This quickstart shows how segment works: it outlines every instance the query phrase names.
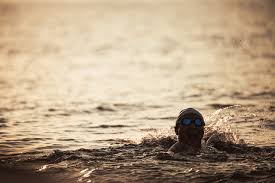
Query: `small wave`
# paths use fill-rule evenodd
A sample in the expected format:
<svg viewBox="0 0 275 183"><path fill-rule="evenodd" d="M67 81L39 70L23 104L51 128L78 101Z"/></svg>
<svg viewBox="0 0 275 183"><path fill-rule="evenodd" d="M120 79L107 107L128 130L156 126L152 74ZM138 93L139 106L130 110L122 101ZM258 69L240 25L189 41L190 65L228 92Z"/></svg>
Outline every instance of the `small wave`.
<svg viewBox="0 0 275 183"><path fill-rule="evenodd" d="M154 128L142 128L144 129L140 129L140 131L145 132L156 132L158 130Z"/></svg>
<svg viewBox="0 0 275 183"><path fill-rule="evenodd" d="M97 110L102 111L107 111L112 112L116 111L115 107L113 106L115 105L100 105L96 107Z"/></svg>
<svg viewBox="0 0 275 183"><path fill-rule="evenodd" d="M207 105L215 109L226 108L226 107L235 106L235 104L226 104L212 103L214 104L209 104Z"/></svg>
<svg viewBox="0 0 275 183"><path fill-rule="evenodd" d="M7 121L5 118L1 117L0 118L0 128L7 127L8 127L7 123L6 125Z"/></svg>
<svg viewBox="0 0 275 183"><path fill-rule="evenodd" d="M270 111L274 112L275 110L275 106L270 106L269 109Z"/></svg>
<svg viewBox="0 0 275 183"><path fill-rule="evenodd" d="M49 108L48 111L50 112L54 112L58 110L54 108L53 108Z"/></svg>
<svg viewBox="0 0 275 183"><path fill-rule="evenodd" d="M261 98L265 97L263 98L274 98L275 94L275 92L273 91L263 91L261 92L257 92L249 94L244 94L238 93L238 96L236 93L233 97L240 99L250 99Z"/></svg>
<svg viewBox="0 0 275 183"><path fill-rule="evenodd" d="M133 140L129 139L120 139L116 138L118 139L110 139L100 140L96 140L96 142L108 142L112 144L110 145L118 144L116 145L129 144L134 144L135 142Z"/></svg>
<svg viewBox="0 0 275 183"><path fill-rule="evenodd" d="M0 128L9 127L5 124L0 124Z"/></svg>
<svg viewBox="0 0 275 183"><path fill-rule="evenodd" d="M135 127L132 125L126 125L118 124L116 125L105 125L91 126L88 128L122 128L131 127Z"/></svg>
<svg viewBox="0 0 275 183"><path fill-rule="evenodd" d="M263 126L272 130L275 130L275 121L273 120L266 119L268 120L264 120L263 125Z"/></svg>
<svg viewBox="0 0 275 183"><path fill-rule="evenodd" d="M66 141L73 142L79 143L80 141L76 139L70 138L60 138L56 140L61 141L63 141L68 142Z"/></svg>
<svg viewBox="0 0 275 183"><path fill-rule="evenodd" d="M262 96L266 96L275 97L275 91L262 91L264 92L260 92L249 95L253 97Z"/></svg>
<svg viewBox="0 0 275 183"><path fill-rule="evenodd" d="M7 120L5 118L1 117L0 118L0 123L7 123Z"/></svg>
<svg viewBox="0 0 275 183"><path fill-rule="evenodd" d="M177 118L173 116L168 116L166 117L145 117L140 119L151 120L174 120Z"/></svg>

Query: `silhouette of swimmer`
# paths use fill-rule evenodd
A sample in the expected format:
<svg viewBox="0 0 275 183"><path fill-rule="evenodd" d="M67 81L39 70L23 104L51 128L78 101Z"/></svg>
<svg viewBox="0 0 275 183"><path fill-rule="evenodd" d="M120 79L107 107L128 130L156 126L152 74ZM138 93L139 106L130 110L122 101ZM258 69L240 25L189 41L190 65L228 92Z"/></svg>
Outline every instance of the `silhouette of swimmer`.
<svg viewBox="0 0 275 183"><path fill-rule="evenodd" d="M181 111L176 121L175 132L178 137L178 142L177 142L167 151L175 153L184 152L196 152L200 150L201 148L201 141L203 137L204 133L204 129L205 123L202 114L198 111L192 108L188 108L186 109Z"/></svg>

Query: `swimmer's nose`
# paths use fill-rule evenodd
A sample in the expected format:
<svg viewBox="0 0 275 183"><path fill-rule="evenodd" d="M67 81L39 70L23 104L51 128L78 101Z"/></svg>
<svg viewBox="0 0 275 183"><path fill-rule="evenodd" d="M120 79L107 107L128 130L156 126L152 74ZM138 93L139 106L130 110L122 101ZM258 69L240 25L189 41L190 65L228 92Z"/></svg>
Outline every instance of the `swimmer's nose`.
<svg viewBox="0 0 275 183"><path fill-rule="evenodd" d="M195 124L191 123L193 124L190 124L190 127L195 128L196 128Z"/></svg>

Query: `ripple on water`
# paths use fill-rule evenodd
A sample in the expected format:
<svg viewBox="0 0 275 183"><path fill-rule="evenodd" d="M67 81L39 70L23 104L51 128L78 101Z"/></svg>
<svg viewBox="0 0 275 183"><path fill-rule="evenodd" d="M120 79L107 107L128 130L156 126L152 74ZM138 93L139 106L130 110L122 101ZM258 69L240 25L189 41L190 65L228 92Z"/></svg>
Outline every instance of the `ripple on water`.
<svg viewBox="0 0 275 183"><path fill-rule="evenodd" d="M262 125L266 128L273 130L275 130L275 120L267 119L263 121L261 125L262 127Z"/></svg>
<svg viewBox="0 0 275 183"><path fill-rule="evenodd" d="M91 126L87 128L104 128L102 129L107 128L123 128L132 127L136 127L133 125L129 125L115 124L117 125L113 124L115 125L105 125Z"/></svg>
<svg viewBox="0 0 275 183"><path fill-rule="evenodd" d="M237 104L225 104L215 103L211 103L213 104L209 104L207 105L215 109L219 109L228 107L236 105Z"/></svg>
<svg viewBox="0 0 275 183"><path fill-rule="evenodd" d="M0 128L7 127L8 127L7 123L8 123L7 119L2 117L0 117Z"/></svg>

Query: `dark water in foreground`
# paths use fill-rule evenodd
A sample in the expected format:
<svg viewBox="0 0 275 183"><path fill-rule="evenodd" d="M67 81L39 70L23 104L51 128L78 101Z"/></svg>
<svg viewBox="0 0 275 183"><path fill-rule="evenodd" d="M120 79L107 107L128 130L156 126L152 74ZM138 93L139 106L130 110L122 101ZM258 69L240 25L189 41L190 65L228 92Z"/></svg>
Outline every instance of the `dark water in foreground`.
<svg viewBox="0 0 275 183"><path fill-rule="evenodd" d="M195 154L168 154L167 150L177 140L172 136L150 137L144 138L139 144L130 143L117 147L113 147L97 149L80 149L73 151L64 151L56 150L49 154L35 153L16 154L11 156L2 156L1 160L2 166L2 175L0 174L2 180L13 181L14 175L27 182L35 182L36 180L48 182L191 182L241 182L245 181L250 182L274 182L275 178L275 147L258 147L235 141L234 134L223 132L225 138L214 147L204 146L201 151ZM23 173L26 169L37 173ZM13 172L6 167L12 167Z"/></svg>
<svg viewBox="0 0 275 183"><path fill-rule="evenodd" d="M187 2L171 1L164 3L133 3L49 4L0 4L0 148L0 178L6 182L19 179L23 182L107 182L185 182L192 181L199 182L222 181L274 182L275 112L274 64L275 58L275 8L274 1L238 1L234 0L214 1L208 0ZM197 107L206 118L207 130L206 136L214 131L225 136L215 149L206 147L196 155L182 155L172 156L165 153L175 139L172 128L179 111L187 107Z"/></svg>

